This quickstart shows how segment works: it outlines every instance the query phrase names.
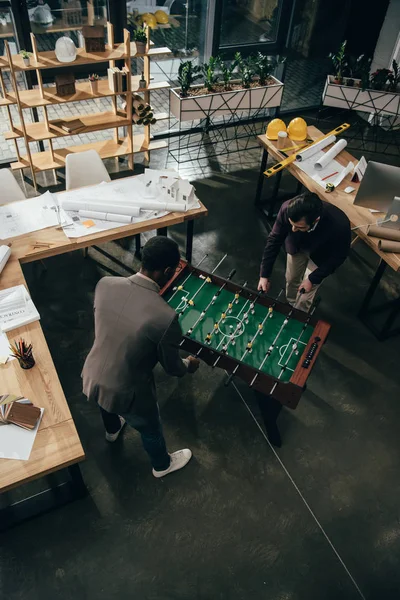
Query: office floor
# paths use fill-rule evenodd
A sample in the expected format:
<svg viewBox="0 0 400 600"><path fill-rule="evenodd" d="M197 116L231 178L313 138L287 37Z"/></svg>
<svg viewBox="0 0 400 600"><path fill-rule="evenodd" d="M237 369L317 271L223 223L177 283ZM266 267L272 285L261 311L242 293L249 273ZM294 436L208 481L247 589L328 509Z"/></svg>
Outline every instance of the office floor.
<svg viewBox="0 0 400 600"><path fill-rule="evenodd" d="M227 389L224 372L202 366L197 375L177 381L156 370L161 411L169 449L192 448L195 457L185 469L162 480L154 479L136 433L128 429L114 446L106 443L97 408L87 403L81 393L80 371L93 337L92 301L95 284L106 272L92 259L104 260L92 249L86 261L80 251L46 260L47 271L32 264L24 269L34 301L42 315L42 325L88 458L81 466L89 496L3 533L0 543L0 590L9 600L88 599L195 600L358 600L398 600L400 583L399 470L400 373L398 367L399 338L379 344L357 319L356 312L371 278L377 258L359 243L344 266L323 286L319 316L332 324L331 334L297 411L284 410L279 421L285 445L276 451L266 442L251 391L239 382ZM224 276L236 267L235 281L256 286L259 263L267 231L252 203L260 158L258 150L213 160L202 166L187 163L182 173L194 180L198 195L209 208L209 217L195 224L194 265L208 252L205 268L212 269L225 252L229 254L219 272ZM137 266L130 249L113 242L106 248L128 264ZM276 296L283 283L284 255L277 262L271 295ZM389 277L384 280L384 292L390 296L398 290L398 277ZM177 226L170 233L183 247L184 230ZM155 153L153 166L165 165L165 155ZM294 191L294 182L284 174L282 187Z"/></svg>

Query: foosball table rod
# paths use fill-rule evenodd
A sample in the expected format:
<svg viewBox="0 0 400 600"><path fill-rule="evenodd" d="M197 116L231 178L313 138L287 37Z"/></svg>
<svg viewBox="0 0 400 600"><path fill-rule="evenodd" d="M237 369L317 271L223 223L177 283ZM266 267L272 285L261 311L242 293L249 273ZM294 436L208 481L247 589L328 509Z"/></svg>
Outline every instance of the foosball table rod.
<svg viewBox="0 0 400 600"><path fill-rule="evenodd" d="M251 350L254 342L257 337L263 329L265 321L269 318L273 311L283 291L282 288L278 295L271 306L270 306L266 316L261 323L253 337L247 345L246 349L241 358L239 363L238 363L233 371L230 375L225 383L225 386L229 386L236 374L242 362L246 356ZM284 323L280 329L273 343L274 344L280 334L281 331L287 322L288 319L285 319ZM261 293L260 293L258 297L261 297Z"/></svg>
<svg viewBox="0 0 400 600"><path fill-rule="evenodd" d="M194 306L194 300L195 298L200 292L207 283L211 283L211 281L210 277L206 277L204 282L200 287L186 303L186 304L182 310L178 314L178 318L183 315L188 306ZM229 255L225 254L224 256L216 266L211 273L212 274L216 273L215 272L226 258ZM178 286L178 290L183 288L183 286ZM236 271L237 270L233 270L233 276Z"/></svg>
<svg viewBox="0 0 400 600"><path fill-rule="evenodd" d="M175 288L174 287L174 292L170 300L172 300L178 291L182 291L180 290L184 288L183 287L192 276L194 272L195 271L191 271L190 273L183 282L183 283ZM208 257L208 253L206 253L200 261L195 267L196 268L198 268L204 261Z"/></svg>

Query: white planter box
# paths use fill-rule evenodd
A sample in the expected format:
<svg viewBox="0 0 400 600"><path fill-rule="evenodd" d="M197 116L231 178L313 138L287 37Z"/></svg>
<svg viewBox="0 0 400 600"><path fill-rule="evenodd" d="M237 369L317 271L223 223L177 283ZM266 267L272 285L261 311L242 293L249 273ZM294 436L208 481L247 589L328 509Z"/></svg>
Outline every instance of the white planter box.
<svg viewBox="0 0 400 600"><path fill-rule="evenodd" d="M180 97L179 88L174 88L170 89L170 109L173 115L180 121L185 121L208 118L224 115L231 115L236 112L269 108L278 107L281 103L284 84L272 76L275 83L270 85L254 88L236 90L212 93L208 94L183 98ZM192 88L203 88L203 83Z"/></svg>
<svg viewBox="0 0 400 600"><path fill-rule="evenodd" d="M374 90L370 89L363 90L356 84L361 80L355 79L354 87L343 85L333 84L334 76L328 75L323 94L323 105L371 113L382 113L396 116L400 114L400 93Z"/></svg>

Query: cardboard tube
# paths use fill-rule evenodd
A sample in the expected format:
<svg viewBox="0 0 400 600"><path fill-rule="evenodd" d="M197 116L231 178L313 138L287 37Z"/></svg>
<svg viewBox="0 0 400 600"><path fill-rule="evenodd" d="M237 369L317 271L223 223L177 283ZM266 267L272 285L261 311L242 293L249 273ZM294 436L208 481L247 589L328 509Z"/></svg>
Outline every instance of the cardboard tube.
<svg viewBox="0 0 400 600"><path fill-rule="evenodd" d="M377 237L384 240L389 240L393 241L400 242L400 230L392 229L386 227L382 227L375 225L370 225L367 231L367 234L372 237Z"/></svg>
<svg viewBox="0 0 400 600"><path fill-rule="evenodd" d="M400 253L400 241L383 240L379 240L378 245L379 250L383 251L384 252L389 252Z"/></svg>
<svg viewBox="0 0 400 600"><path fill-rule="evenodd" d="M321 170L327 166L347 145L347 141L344 139L342 139L339 141L317 161L314 166L316 170Z"/></svg>
<svg viewBox="0 0 400 600"><path fill-rule="evenodd" d="M336 141L336 136L332 135L318 142L317 142L310 147L303 150L296 155L296 159L300 162L307 159Z"/></svg>

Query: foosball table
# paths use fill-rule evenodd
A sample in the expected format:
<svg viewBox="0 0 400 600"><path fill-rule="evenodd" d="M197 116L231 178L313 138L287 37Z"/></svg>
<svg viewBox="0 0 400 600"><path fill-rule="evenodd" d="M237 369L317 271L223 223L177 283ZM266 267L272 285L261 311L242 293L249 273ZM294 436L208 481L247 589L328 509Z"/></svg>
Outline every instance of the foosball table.
<svg viewBox="0 0 400 600"><path fill-rule="evenodd" d="M314 317L314 309L307 313L297 310L288 304L271 298L234 283L230 280L234 272L226 279L208 272L182 261L174 276L161 292L166 301L177 313L184 335L180 347L210 365L224 369L229 373L228 383L236 376L244 381L257 392L271 396L289 408L296 408L311 372L329 332L330 325Z"/></svg>

